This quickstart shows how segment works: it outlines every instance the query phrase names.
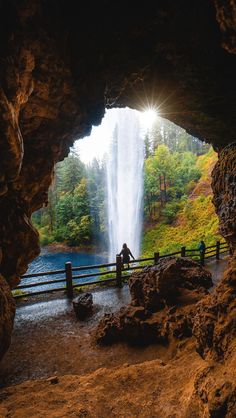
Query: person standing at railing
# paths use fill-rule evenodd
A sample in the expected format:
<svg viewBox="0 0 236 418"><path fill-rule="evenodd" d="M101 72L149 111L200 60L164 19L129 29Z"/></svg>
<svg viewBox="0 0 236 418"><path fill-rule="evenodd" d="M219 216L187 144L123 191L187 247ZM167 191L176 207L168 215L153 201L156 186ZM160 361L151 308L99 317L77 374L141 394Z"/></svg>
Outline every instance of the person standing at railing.
<svg viewBox="0 0 236 418"><path fill-rule="evenodd" d="M202 240L201 240L199 245L198 248L199 252L200 250L200 254L206 253L205 252L206 246L204 241Z"/></svg>
<svg viewBox="0 0 236 418"><path fill-rule="evenodd" d="M133 260L135 259L131 252L129 248L128 248L126 243L124 243L121 251L119 254L119 256L122 256L122 263L124 268L124 264L127 264L129 269L130 255L133 259Z"/></svg>

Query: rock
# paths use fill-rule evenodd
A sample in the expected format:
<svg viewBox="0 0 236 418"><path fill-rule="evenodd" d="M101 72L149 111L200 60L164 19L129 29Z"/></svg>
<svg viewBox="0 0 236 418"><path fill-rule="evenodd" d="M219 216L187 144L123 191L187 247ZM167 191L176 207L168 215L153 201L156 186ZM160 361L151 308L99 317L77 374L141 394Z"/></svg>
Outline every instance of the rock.
<svg viewBox="0 0 236 418"><path fill-rule="evenodd" d="M4 278L0 274L0 360L4 354L7 350L10 344L11 340L11 335L13 327L13 323L15 312L15 302L11 294L11 291L9 286L6 282Z"/></svg>
<svg viewBox="0 0 236 418"><path fill-rule="evenodd" d="M232 258L229 269L224 274L223 280L220 283L214 293L210 295L197 305L195 315L193 318L193 333L196 338L196 348L198 353L205 359L220 361L229 357L231 352L235 350L236 344L235 338L236 334L236 284L234 279L236 272L236 258Z"/></svg>
<svg viewBox="0 0 236 418"><path fill-rule="evenodd" d="M51 376L53 377L49 377L47 380L48 383L54 385L59 383L59 379L58 376Z"/></svg>
<svg viewBox="0 0 236 418"><path fill-rule="evenodd" d="M224 366L215 364L205 368L204 370L197 373L194 384L194 391L189 404L199 408L199 416L203 417L222 418L234 418L236 415L236 390L235 379L236 377L235 368L227 366L227 363ZM188 417L192 416L190 412L187 416Z"/></svg>
<svg viewBox="0 0 236 418"><path fill-rule="evenodd" d="M236 14L235 3L229 0L213 0L216 8L216 16L222 35L222 46L229 52L236 55Z"/></svg>
<svg viewBox="0 0 236 418"><path fill-rule="evenodd" d="M77 317L78 318L83 320L84 319L89 315L92 313L93 307L93 297L91 293L85 293L72 300L73 306L73 307Z"/></svg>
<svg viewBox="0 0 236 418"><path fill-rule="evenodd" d="M167 341L166 325L163 316L160 312L156 317L153 316L142 307L135 307L128 305L127 307L123 307L116 314L106 314L102 320L101 320L97 329L95 337L98 344L107 345L120 341L125 341L132 345L147 345L153 343L158 343L165 344Z"/></svg>
<svg viewBox="0 0 236 418"><path fill-rule="evenodd" d="M144 306L148 311L155 312L161 309L166 305L175 305L181 295L183 289L195 290L196 289L201 291L209 289L213 284L210 272L205 269L196 262L187 258L177 257L168 257L160 260L157 265L144 268L140 273L133 273L129 280L129 285L131 296L131 303L135 306Z"/></svg>
<svg viewBox="0 0 236 418"><path fill-rule="evenodd" d="M219 232L223 235L230 246L232 254L236 249L236 178L235 174L236 158L236 143L232 143L219 152L218 160L212 172L212 188L214 196L213 201L219 220Z"/></svg>
<svg viewBox="0 0 236 418"><path fill-rule="evenodd" d="M211 274L197 263L186 258L170 257L166 259L162 259L158 265L144 268L141 272L132 274L129 280L129 286L131 294L131 304L110 315L106 314L100 322L95 335L97 343L106 345L114 343L118 341L124 341L134 345L147 345L152 343L167 344L170 338L181 339L192 337L193 318L195 314L195 306L198 301L205 297L208 288L212 285Z"/></svg>
<svg viewBox="0 0 236 418"><path fill-rule="evenodd" d="M172 332L174 337L178 339L180 339L187 338L192 336L192 319L190 315L182 315L182 317L181 318L177 318L172 325Z"/></svg>

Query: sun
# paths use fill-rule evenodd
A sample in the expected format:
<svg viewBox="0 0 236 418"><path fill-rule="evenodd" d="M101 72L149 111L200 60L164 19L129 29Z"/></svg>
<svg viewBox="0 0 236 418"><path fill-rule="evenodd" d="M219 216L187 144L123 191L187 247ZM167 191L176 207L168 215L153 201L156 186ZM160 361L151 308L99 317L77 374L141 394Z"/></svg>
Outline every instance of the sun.
<svg viewBox="0 0 236 418"><path fill-rule="evenodd" d="M146 128L150 128L153 124L155 121L157 117L157 111L153 108L149 108L143 111L142 111L140 115L142 123Z"/></svg>

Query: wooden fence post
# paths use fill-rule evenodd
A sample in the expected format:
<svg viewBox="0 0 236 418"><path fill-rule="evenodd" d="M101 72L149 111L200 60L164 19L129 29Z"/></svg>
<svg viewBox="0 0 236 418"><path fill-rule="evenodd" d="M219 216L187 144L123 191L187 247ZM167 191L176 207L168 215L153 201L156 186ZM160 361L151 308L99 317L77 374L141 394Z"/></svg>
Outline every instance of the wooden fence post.
<svg viewBox="0 0 236 418"><path fill-rule="evenodd" d="M155 252L154 255L154 264L157 264L159 260L160 256L159 252Z"/></svg>
<svg viewBox="0 0 236 418"><path fill-rule="evenodd" d="M65 265L66 277L66 281L67 297L71 299L73 298L73 291L72 274L72 266L71 262L66 262Z"/></svg>
<svg viewBox="0 0 236 418"><path fill-rule="evenodd" d="M116 255L116 276L117 286L121 288L122 286L122 260L120 255Z"/></svg>
<svg viewBox="0 0 236 418"><path fill-rule="evenodd" d="M186 255L186 247L184 246L182 247L181 248L181 257L185 257Z"/></svg>
<svg viewBox="0 0 236 418"><path fill-rule="evenodd" d="M220 258L220 241L217 241L216 244L216 260L219 260Z"/></svg>
<svg viewBox="0 0 236 418"><path fill-rule="evenodd" d="M201 250L203 251L200 251L200 263L203 267L205 263L205 250Z"/></svg>

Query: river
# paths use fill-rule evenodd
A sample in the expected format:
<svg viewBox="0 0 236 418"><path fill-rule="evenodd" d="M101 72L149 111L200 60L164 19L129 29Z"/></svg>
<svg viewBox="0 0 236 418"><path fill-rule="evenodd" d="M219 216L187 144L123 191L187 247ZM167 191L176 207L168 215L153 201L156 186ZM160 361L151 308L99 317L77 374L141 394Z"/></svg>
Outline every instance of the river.
<svg viewBox="0 0 236 418"><path fill-rule="evenodd" d="M102 255L83 252L53 252L43 249L39 257L38 257L30 264L26 274L30 274L55 270L61 270L65 269L65 262L72 262L72 267L87 266L100 264L107 263L107 258ZM62 273L63 274L37 277L29 278L22 278L21 285L29 284L42 281L45 282L47 281L64 279L66 274ZM59 287L64 287L66 283L59 283L28 288L22 291L29 292L33 292ZM91 275L91 278L81 279L77 279L73 282L78 283L91 281L94 279ZM93 273L99 271L99 269L89 269L89 268L80 273L82 274ZM74 273L78 276L78 271Z"/></svg>

